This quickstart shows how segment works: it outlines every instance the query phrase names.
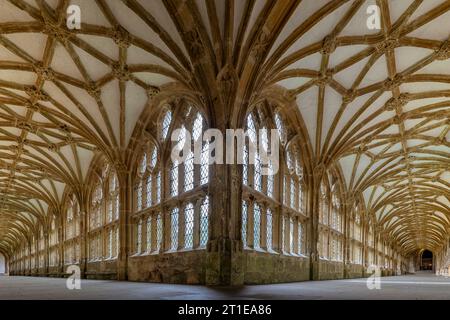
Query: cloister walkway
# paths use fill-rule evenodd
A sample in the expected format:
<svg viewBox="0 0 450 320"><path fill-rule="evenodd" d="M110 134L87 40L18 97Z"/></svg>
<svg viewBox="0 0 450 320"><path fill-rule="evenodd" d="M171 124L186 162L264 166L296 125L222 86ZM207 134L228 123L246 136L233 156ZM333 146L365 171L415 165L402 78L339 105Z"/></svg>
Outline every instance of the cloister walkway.
<svg viewBox="0 0 450 320"><path fill-rule="evenodd" d="M81 290L67 290L65 279L23 277L0 277L0 299L98 299L102 300L117 299L173 299L177 300L188 299L196 300L201 299L304 299L423 299L450 299L450 278L436 276L430 272L419 272L413 275L393 277L386 277L381 279L381 289L369 290L365 279L336 280L250 286L239 288L214 288L199 286L125 282L111 281L82 280Z"/></svg>

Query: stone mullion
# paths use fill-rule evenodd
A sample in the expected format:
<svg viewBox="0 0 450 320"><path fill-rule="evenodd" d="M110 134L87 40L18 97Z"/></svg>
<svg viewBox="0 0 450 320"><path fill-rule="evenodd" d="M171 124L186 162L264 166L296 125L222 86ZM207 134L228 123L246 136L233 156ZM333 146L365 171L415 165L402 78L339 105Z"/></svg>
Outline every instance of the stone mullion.
<svg viewBox="0 0 450 320"><path fill-rule="evenodd" d="M195 249L199 247L200 245L200 227L201 209L202 199L197 199L194 204L194 213L193 240L193 248Z"/></svg>
<svg viewBox="0 0 450 320"><path fill-rule="evenodd" d="M363 243L361 255L362 255L362 263L365 268L366 268L369 266L368 257L368 228L367 228L365 220L364 221L362 229L362 245Z"/></svg>
<svg viewBox="0 0 450 320"><path fill-rule="evenodd" d="M293 223L293 244L293 253L301 254L299 253L302 253L298 251L299 245L299 224L299 218L297 217L295 217Z"/></svg>
<svg viewBox="0 0 450 320"><path fill-rule="evenodd" d="M261 249L266 250L267 250L267 206L265 205L261 205L260 208L260 245Z"/></svg>
<svg viewBox="0 0 450 320"><path fill-rule="evenodd" d="M178 245L177 250L181 250L184 249L185 239L185 231L186 233L185 226L185 218L186 220L185 212L185 208L187 204L186 203L182 205L178 205L179 210L178 219Z"/></svg>
<svg viewBox="0 0 450 320"><path fill-rule="evenodd" d="M161 248L163 252L167 251L171 249L171 222L172 208L166 207L164 209L164 215L162 216L163 220L163 239Z"/></svg>
<svg viewBox="0 0 450 320"><path fill-rule="evenodd" d="M32 252L31 248L32 246L31 241L27 243L28 251L29 255L28 256L27 263L28 261L28 268L27 268L28 270L26 274L27 275L31 275L32 271L32 257L31 250Z"/></svg>
<svg viewBox="0 0 450 320"><path fill-rule="evenodd" d="M35 264L34 268L36 271L37 274L39 271L39 256L40 258L38 244L39 244L39 240L36 240L35 243L35 255L34 253ZM37 239L39 239L38 235L36 238Z"/></svg>
<svg viewBox="0 0 450 320"><path fill-rule="evenodd" d="M88 230L89 226L88 206L88 197L84 198L84 197L79 200L80 209L79 216L80 216L79 223L80 234L79 238L80 244L80 262L81 276L85 279L89 254L88 250L89 234Z"/></svg>
<svg viewBox="0 0 450 320"><path fill-rule="evenodd" d="M142 228L141 232L142 236L141 243L141 253L149 252L148 251L148 249L147 244L148 246L147 237L147 226L148 220L146 216L142 216Z"/></svg>
<svg viewBox="0 0 450 320"><path fill-rule="evenodd" d="M178 166L178 190L177 195L179 195L184 191L185 173L185 167L184 163L180 163Z"/></svg>
<svg viewBox="0 0 450 320"><path fill-rule="evenodd" d="M47 276L49 272L49 266L50 252L50 248L49 243L50 245L49 238L49 233L46 231L44 231L44 272Z"/></svg>
<svg viewBox="0 0 450 320"><path fill-rule="evenodd" d="M291 227L290 223L291 219L291 215L292 214L288 213L287 214L285 217L285 252L287 253L291 253L291 244L290 239L291 231Z"/></svg>
<svg viewBox="0 0 450 320"><path fill-rule="evenodd" d="M247 214L247 247L250 249L254 249L254 204L254 200L250 200L248 203Z"/></svg>
<svg viewBox="0 0 450 320"><path fill-rule="evenodd" d="M151 225L152 231L151 229L152 234L151 245L151 251L149 252L153 252L157 250L158 245L157 240L158 242L158 226L157 228L158 222L158 213L153 212L151 213L152 221L152 227Z"/></svg>
<svg viewBox="0 0 450 320"><path fill-rule="evenodd" d="M194 188L195 188L201 185L201 165L199 164L195 164L195 158L194 159ZM201 158L201 154L200 152L200 156ZM198 138L201 139L201 138L202 137ZM194 156L195 157L195 153Z"/></svg>
<svg viewBox="0 0 450 320"><path fill-rule="evenodd" d="M280 240L279 242L280 234L280 230L279 232L280 224L280 213L279 206L277 206L276 209L272 209L272 250L276 252L280 252Z"/></svg>

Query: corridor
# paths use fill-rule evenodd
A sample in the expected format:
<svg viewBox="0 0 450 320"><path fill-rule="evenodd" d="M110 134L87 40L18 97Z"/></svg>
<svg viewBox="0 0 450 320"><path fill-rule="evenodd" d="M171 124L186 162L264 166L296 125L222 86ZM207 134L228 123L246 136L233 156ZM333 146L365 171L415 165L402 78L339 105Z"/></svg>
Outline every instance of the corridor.
<svg viewBox="0 0 450 320"><path fill-rule="evenodd" d="M82 280L81 290L67 290L65 279L34 278L26 277L0 277L0 300L11 299L38 299L42 300L63 299L97 299L101 300L124 299L151 300L155 299L182 300L197 300L210 299L214 300L269 299L298 299L305 300L350 299L375 300L384 299L390 300L403 299L413 300L420 299L450 299L450 279L436 276L430 272L419 272L413 275L381 278L381 290L368 290L365 279L337 280L251 286L245 286L238 289L216 288L197 286L124 282L110 281Z"/></svg>

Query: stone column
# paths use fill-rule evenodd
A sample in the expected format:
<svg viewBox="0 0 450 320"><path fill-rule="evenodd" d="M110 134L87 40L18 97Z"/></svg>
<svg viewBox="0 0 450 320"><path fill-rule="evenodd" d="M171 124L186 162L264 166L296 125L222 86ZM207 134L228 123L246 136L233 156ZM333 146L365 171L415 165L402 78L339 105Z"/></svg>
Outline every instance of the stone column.
<svg viewBox="0 0 450 320"><path fill-rule="evenodd" d="M44 270L45 276L48 276L49 270L49 260L50 256L49 237L49 233L46 231L44 231L44 249L45 247L44 254Z"/></svg>
<svg viewBox="0 0 450 320"><path fill-rule="evenodd" d="M319 230L320 195L320 188L325 168L322 164L315 166L311 181L311 189L309 193L309 201L311 210L311 214L310 237L309 236L310 244L310 280L320 280L319 271L319 256L317 244L318 244Z"/></svg>
<svg viewBox="0 0 450 320"><path fill-rule="evenodd" d="M133 197L131 175L127 170L123 164L119 164L116 169L119 185L119 204L120 208L119 213L119 242L117 264L117 280L124 281L128 279L127 269L128 265L128 256L130 252L131 244L131 235L132 227L130 221L130 215L132 211L132 195Z"/></svg>
<svg viewBox="0 0 450 320"><path fill-rule="evenodd" d="M81 276L84 280L86 277L87 267L88 255L89 257L88 250L88 227L89 223L88 218L88 208L89 206L88 201L88 197L83 196L81 197L77 197L80 208L79 215L79 227L80 233L79 237L80 247L80 266Z"/></svg>
<svg viewBox="0 0 450 320"><path fill-rule="evenodd" d="M59 257L58 270L61 275L65 273L64 266L64 250L65 252L64 243L64 225L64 221L63 216L59 213L60 221L58 228L58 239ZM76 249L75 247L74 250Z"/></svg>

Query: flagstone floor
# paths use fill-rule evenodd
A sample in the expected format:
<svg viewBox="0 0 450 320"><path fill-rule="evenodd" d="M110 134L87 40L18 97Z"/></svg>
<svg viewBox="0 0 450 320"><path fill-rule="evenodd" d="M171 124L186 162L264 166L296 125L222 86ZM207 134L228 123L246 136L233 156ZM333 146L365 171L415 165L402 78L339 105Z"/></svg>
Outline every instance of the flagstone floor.
<svg viewBox="0 0 450 320"><path fill-rule="evenodd" d="M421 272L414 275L381 278L380 290L368 290L366 279L322 281L252 286L245 286L241 288L214 288L199 286L160 284L110 281L82 280L80 290L67 290L65 279L20 277L0 277L0 299L45 299L99 299L103 300L118 299L158 299L193 300L212 299L219 300L244 299L373 299L450 299L450 279L443 277L437 277L433 274L428 272Z"/></svg>

